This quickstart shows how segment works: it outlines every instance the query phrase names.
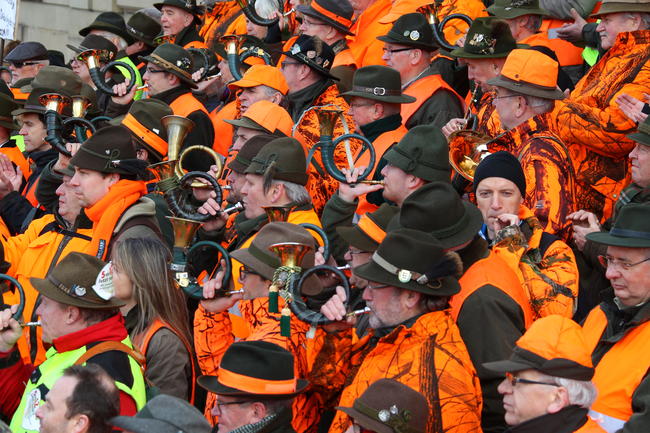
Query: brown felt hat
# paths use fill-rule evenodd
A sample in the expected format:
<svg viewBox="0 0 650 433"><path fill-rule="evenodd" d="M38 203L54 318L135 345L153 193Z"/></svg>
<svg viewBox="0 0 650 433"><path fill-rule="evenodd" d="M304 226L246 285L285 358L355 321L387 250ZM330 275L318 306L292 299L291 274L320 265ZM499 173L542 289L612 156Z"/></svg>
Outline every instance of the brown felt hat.
<svg viewBox="0 0 650 433"><path fill-rule="evenodd" d="M71 252L59 262L45 278L30 278L30 282L39 293L62 304L91 309L108 309L124 306L125 302L115 298L111 275L108 264L93 256L77 252Z"/></svg>
<svg viewBox="0 0 650 433"><path fill-rule="evenodd" d="M306 166L306 156L302 145L298 140L288 137L282 137L274 140L265 145L252 160L245 173L267 176L274 180L282 180L306 186L308 178Z"/></svg>
<svg viewBox="0 0 650 433"><path fill-rule="evenodd" d="M646 0L604 0L597 12L591 15L591 17L599 17L606 14L626 12L633 13L633 12L650 13L650 1Z"/></svg>
<svg viewBox="0 0 650 433"><path fill-rule="evenodd" d="M273 222L264 226L257 234L249 247L236 250L231 253L232 257L262 276L268 280L272 280L276 269L282 265L277 254L269 249L270 245L287 242L293 242L307 245L311 247L304 257L301 267L306 270L314 266L316 242L311 233L302 226L286 222ZM317 277L313 276L302 286L303 294L308 296L320 293L322 288Z"/></svg>
<svg viewBox="0 0 650 433"><path fill-rule="evenodd" d="M416 98L402 93L401 80L399 72L395 69L380 65L371 65L360 68L354 72L352 87L350 91L341 94L341 96L356 97L360 97L387 103L411 103L416 101Z"/></svg>
<svg viewBox="0 0 650 433"><path fill-rule="evenodd" d="M228 163L228 168L238 173L245 173L246 169L250 166L252 160L266 144L278 138L276 135L262 133L251 138L245 142L232 161Z"/></svg>
<svg viewBox="0 0 650 433"><path fill-rule="evenodd" d="M429 407L426 398L419 392L393 379L380 379L370 385L363 394L354 401L352 407L335 407L354 419L355 423L370 431L378 433L424 433L429 415Z"/></svg>
<svg viewBox="0 0 650 433"><path fill-rule="evenodd" d="M460 259L455 253L445 252L440 242L430 234L416 230L401 228L388 233L373 255L370 262L353 269L356 275L366 280L427 294L441 296L450 296L460 292L460 285L458 279L462 270Z"/></svg>
<svg viewBox="0 0 650 433"><path fill-rule="evenodd" d="M356 225L350 226L340 226L336 228L337 233L351 246L365 252L375 252L386 236L389 224L398 212L399 208L384 202L377 210L365 214L361 216Z"/></svg>

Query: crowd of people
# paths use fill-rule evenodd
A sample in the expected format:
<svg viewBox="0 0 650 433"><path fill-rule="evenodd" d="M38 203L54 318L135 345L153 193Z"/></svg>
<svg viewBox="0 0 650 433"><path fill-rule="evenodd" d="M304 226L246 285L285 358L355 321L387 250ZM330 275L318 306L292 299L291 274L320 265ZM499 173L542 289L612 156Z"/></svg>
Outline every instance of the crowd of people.
<svg viewBox="0 0 650 433"><path fill-rule="evenodd" d="M84 39L65 52L37 41L12 41L3 55L0 95L0 429L13 432L306 433L644 433L650 430L650 35L650 0L287 0L225 1L164 0L127 16L104 11L78 33Z"/></svg>

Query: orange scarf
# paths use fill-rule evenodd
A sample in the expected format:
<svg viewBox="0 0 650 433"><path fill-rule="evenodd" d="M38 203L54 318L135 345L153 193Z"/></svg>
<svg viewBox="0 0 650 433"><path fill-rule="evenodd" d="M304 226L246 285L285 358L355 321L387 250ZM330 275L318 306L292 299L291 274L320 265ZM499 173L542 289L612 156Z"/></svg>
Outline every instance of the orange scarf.
<svg viewBox="0 0 650 433"><path fill-rule="evenodd" d="M93 223L93 236L91 241L86 250L87 254L94 255L103 260L116 225L126 209L136 202L139 198L147 193L145 182L141 181L121 180L111 186L107 194L95 204L85 210L87 216Z"/></svg>

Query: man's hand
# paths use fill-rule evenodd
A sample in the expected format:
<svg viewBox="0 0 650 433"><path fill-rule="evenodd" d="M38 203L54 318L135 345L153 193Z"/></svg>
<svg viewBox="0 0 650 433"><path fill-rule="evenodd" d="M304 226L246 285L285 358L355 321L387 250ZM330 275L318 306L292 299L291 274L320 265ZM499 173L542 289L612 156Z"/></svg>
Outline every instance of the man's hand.
<svg viewBox="0 0 650 433"><path fill-rule="evenodd" d="M586 235L590 233L601 231L601 227L596 215L590 212L584 210L580 210L567 216L567 220L571 220L573 225L573 239L576 246L581 252L583 250L586 243Z"/></svg>
<svg viewBox="0 0 650 433"><path fill-rule="evenodd" d="M203 287L203 296L205 299L201 301L201 305L208 311L214 313L223 312L227 310L240 300L243 299L243 294L240 293L224 297L215 297L216 292L222 289L223 279L225 274L224 270L226 266L225 260L221 260L221 270L217 272L215 278L204 282Z"/></svg>
<svg viewBox="0 0 650 433"><path fill-rule="evenodd" d="M206 221L202 226L203 230L210 231L218 230L225 226L228 216L222 212L219 204L212 198L208 198L203 205L198 208L198 213L206 215L210 215L214 217Z"/></svg>
<svg viewBox="0 0 650 433"><path fill-rule="evenodd" d="M345 308L346 297L345 290L340 286L336 286L336 293L322 306L320 312L330 320L335 321L335 322L327 325L323 325L324 330L330 333L348 329L356 324L356 317L352 316L347 316L346 306Z"/></svg>
<svg viewBox="0 0 650 433"><path fill-rule="evenodd" d="M587 23L585 19L573 8L572 8L570 12L574 20L574 22L570 24L565 24L558 29L557 33L559 38L573 43L577 43L582 41L582 32L583 28Z"/></svg>
<svg viewBox="0 0 650 433"><path fill-rule="evenodd" d="M349 203L353 203L355 199L368 193L383 189L383 185L379 184L372 185L359 183L355 183L360 175L365 171L366 167L364 166L359 166L350 171L344 167L341 171L345 174L347 183L339 183L339 194L340 198Z"/></svg>
<svg viewBox="0 0 650 433"><path fill-rule="evenodd" d="M130 91L127 92L127 87L130 82L128 78L122 83L114 85L112 89L114 94L118 96L112 96L111 99L115 104L122 105L127 105L132 102L134 98L137 91L137 86L133 86Z"/></svg>
<svg viewBox="0 0 650 433"><path fill-rule="evenodd" d="M520 220L518 216L514 214L503 214L495 218L493 225L494 233L497 233L504 228L510 226L519 226Z"/></svg>
<svg viewBox="0 0 650 433"><path fill-rule="evenodd" d="M212 188L207 186L204 188L193 188L193 194L196 199L204 202L210 198L215 198L216 194ZM212 165L207 173L216 180L218 180L218 168L216 165ZM195 180L206 185L208 185L207 181L201 178L194 179Z"/></svg>
<svg viewBox="0 0 650 433"><path fill-rule="evenodd" d="M648 115L642 112L647 102L650 102L650 95L644 94L645 103L638 99L627 94L623 93L617 97L616 102L620 110L630 119L638 124L643 123L647 119Z"/></svg>
<svg viewBox="0 0 650 433"><path fill-rule="evenodd" d="M61 172L69 166L71 158L59 152L58 158L53 167L54 171ZM70 152L73 157L79 149L82 143L66 143L65 148Z"/></svg>
<svg viewBox="0 0 650 433"><path fill-rule="evenodd" d="M11 192L19 190L23 180L22 172L19 167L14 167L10 159L4 154L0 154L0 198L3 198Z"/></svg>
<svg viewBox="0 0 650 433"><path fill-rule="evenodd" d="M17 311L18 305L14 305L0 312L0 352L6 352L11 350L22 334L22 328L18 321L17 321L11 317Z"/></svg>
<svg viewBox="0 0 650 433"><path fill-rule="evenodd" d="M456 118L450 120L442 129L443 134L447 138L454 132L461 130L465 128L467 124L467 120L462 118Z"/></svg>

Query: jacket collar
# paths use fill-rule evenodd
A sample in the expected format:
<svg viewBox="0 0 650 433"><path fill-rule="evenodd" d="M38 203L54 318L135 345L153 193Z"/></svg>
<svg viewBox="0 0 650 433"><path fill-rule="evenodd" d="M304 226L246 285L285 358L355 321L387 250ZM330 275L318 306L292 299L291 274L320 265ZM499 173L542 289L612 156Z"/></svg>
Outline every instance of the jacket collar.
<svg viewBox="0 0 650 433"><path fill-rule="evenodd" d="M154 98L162 101L168 104L170 104L179 97L187 93L190 93L190 89L183 84L181 84L178 86L173 88L152 96Z"/></svg>
<svg viewBox="0 0 650 433"><path fill-rule="evenodd" d="M524 422L505 431L505 433L541 433L545 432L564 433L572 433L576 431L586 423L588 419L587 417L588 409L576 405L572 405L564 408L558 412L553 414L547 414Z"/></svg>
<svg viewBox="0 0 650 433"><path fill-rule="evenodd" d="M363 134L369 141L373 142L382 134L389 131L396 130L402 123L402 119L400 113L392 115L377 120L367 124L360 127L360 129Z"/></svg>
<svg viewBox="0 0 650 433"><path fill-rule="evenodd" d="M93 342L102 341L121 341L126 338L128 334L124 325L124 318L118 313L108 319L98 323L89 326L81 330L61 336L53 341L53 345L57 352L61 353L77 349Z"/></svg>

